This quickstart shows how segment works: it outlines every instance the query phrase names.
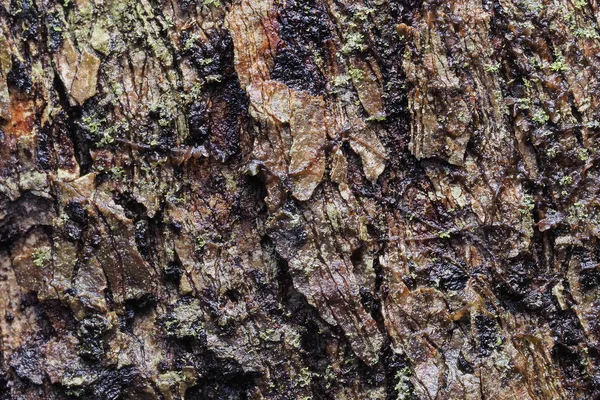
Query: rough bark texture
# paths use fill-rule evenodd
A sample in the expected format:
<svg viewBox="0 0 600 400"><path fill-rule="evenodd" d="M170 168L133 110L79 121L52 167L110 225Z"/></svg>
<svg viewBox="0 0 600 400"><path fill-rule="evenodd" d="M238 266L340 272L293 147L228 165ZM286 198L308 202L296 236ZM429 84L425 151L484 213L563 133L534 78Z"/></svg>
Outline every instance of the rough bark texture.
<svg viewBox="0 0 600 400"><path fill-rule="evenodd" d="M0 399L595 399L600 397L600 250L599 89L600 64L599 3L595 0L63 0L0 0Z"/></svg>

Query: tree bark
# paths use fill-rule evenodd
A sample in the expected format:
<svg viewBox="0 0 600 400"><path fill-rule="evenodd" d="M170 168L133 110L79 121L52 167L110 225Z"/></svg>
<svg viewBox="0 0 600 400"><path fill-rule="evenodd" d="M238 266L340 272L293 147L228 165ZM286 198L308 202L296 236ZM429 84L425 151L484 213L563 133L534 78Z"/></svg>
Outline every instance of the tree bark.
<svg viewBox="0 0 600 400"><path fill-rule="evenodd" d="M599 5L596 0L60 0L0 0L0 399L600 399L600 280L599 91L600 62Z"/></svg>

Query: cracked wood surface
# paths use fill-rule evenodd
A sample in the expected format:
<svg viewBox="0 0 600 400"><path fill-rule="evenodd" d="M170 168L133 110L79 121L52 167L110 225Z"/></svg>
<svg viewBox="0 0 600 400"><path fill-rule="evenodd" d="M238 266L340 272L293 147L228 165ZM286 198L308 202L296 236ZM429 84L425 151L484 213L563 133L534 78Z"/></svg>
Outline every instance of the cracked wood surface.
<svg viewBox="0 0 600 400"><path fill-rule="evenodd" d="M0 399L594 399L600 397L599 298L600 176L598 168L600 37L597 0L381 0L359 1L331 0L81 0L54 2L43 0L0 1Z"/></svg>

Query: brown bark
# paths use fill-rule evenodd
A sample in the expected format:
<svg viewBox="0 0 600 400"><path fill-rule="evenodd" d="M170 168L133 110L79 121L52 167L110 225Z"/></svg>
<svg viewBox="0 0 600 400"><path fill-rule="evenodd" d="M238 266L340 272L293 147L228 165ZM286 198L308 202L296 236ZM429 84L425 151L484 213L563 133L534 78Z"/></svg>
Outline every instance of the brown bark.
<svg viewBox="0 0 600 400"><path fill-rule="evenodd" d="M599 8L596 0L422 0L284 0L183 1L85 0L1 0L0 17L0 399L592 399L600 397L598 301L600 278L597 243L600 232L598 145Z"/></svg>

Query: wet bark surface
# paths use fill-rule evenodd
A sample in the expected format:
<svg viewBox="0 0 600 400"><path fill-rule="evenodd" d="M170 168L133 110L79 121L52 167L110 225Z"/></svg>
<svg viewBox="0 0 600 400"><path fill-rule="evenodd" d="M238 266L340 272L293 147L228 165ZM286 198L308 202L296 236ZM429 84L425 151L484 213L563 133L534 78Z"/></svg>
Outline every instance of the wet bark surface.
<svg viewBox="0 0 600 400"><path fill-rule="evenodd" d="M0 399L594 399L600 397L599 297L600 171L598 167L600 40L597 0L369 0L214 0L161 2L152 0L0 0Z"/></svg>

